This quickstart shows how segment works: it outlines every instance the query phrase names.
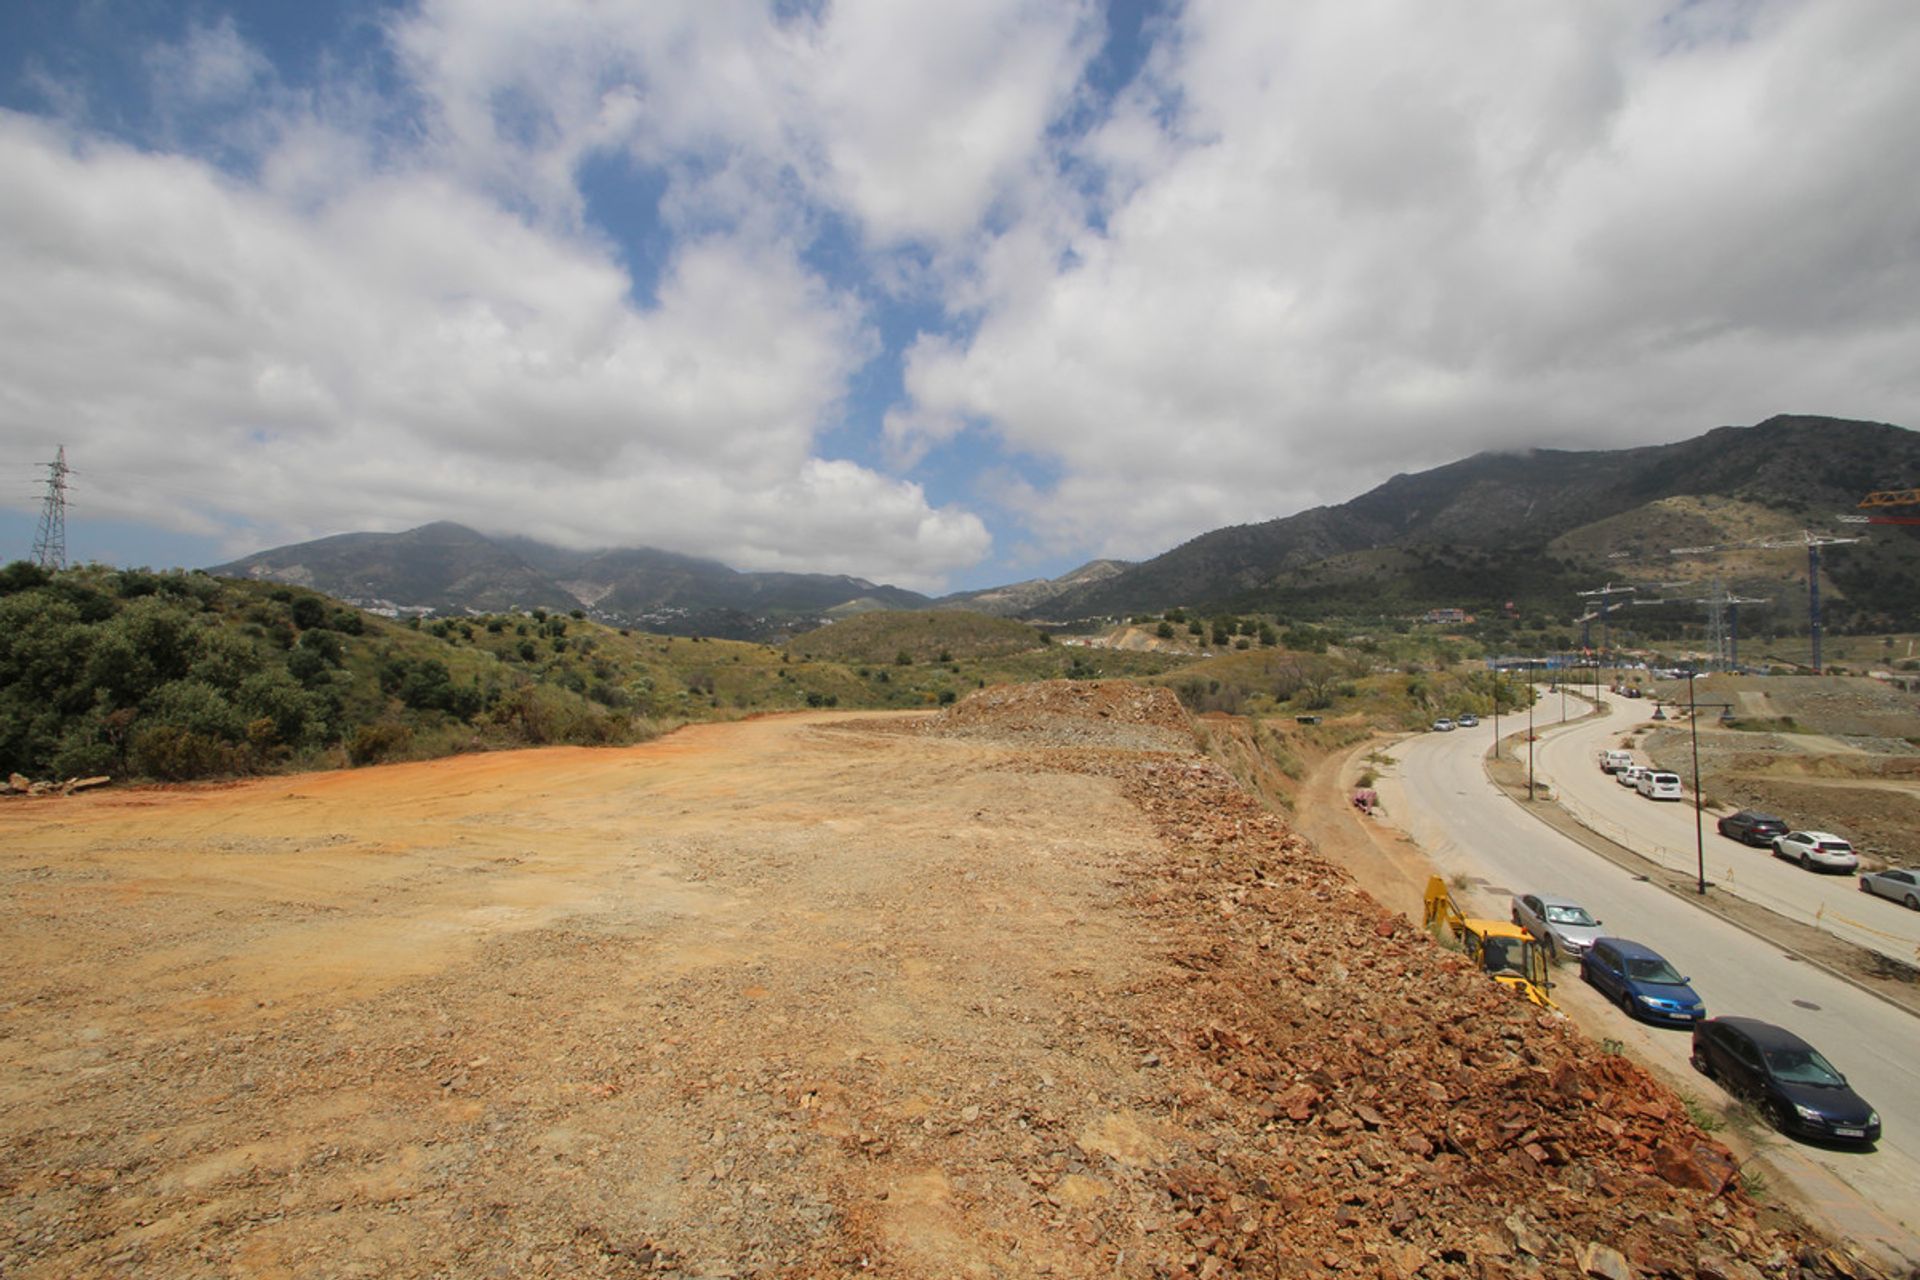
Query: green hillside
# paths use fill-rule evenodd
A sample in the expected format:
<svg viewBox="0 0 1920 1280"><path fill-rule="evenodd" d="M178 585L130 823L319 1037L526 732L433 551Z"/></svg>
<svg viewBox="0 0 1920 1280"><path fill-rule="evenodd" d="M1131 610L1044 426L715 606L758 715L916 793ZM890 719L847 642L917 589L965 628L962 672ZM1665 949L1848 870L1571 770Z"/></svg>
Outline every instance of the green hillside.
<svg viewBox="0 0 1920 1280"><path fill-rule="evenodd" d="M958 610L876 611L859 614L793 638L786 647L797 657L847 662L893 662L903 653L916 662L1002 657L1045 646L1049 637L1029 625L990 615Z"/></svg>
<svg viewBox="0 0 1920 1280"><path fill-rule="evenodd" d="M821 642L783 649L747 642L655 634L602 625L576 611L491 614L400 623L362 613L315 591L268 582L88 566L54 574L20 561L0 570L0 771L40 780L90 776L176 780L361 764L521 745L631 743L686 722L805 708L903 709L939 706L985 684L1016 680L1157 674L1187 661L1176 655L1114 653L1054 644L1026 625L966 612L867 615L815 632Z"/></svg>

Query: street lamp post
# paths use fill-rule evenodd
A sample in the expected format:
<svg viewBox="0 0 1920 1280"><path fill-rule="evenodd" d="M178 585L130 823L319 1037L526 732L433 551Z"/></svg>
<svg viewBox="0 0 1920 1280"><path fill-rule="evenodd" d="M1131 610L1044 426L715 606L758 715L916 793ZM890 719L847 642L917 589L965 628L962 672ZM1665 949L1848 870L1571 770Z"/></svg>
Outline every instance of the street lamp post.
<svg viewBox="0 0 1920 1280"><path fill-rule="evenodd" d="M1528 772L1529 786L1527 799L1530 803L1535 799L1534 758L1534 715L1535 689L1531 672L1530 671L1527 686L1528 696Z"/></svg>
<svg viewBox="0 0 1920 1280"><path fill-rule="evenodd" d="M1499 661L1497 653L1493 659L1492 683L1493 689L1494 747L1494 759L1498 761L1500 754L1500 733L1499 724L1500 702Z"/></svg>
<svg viewBox="0 0 1920 1280"><path fill-rule="evenodd" d="M1703 800L1701 790L1698 753L1697 712L1694 684L1696 674L1690 666L1688 673L1689 714L1692 754L1694 803L1696 818L1697 872L1697 893L1703 897L1707 889L1704 874Z"/></svg>

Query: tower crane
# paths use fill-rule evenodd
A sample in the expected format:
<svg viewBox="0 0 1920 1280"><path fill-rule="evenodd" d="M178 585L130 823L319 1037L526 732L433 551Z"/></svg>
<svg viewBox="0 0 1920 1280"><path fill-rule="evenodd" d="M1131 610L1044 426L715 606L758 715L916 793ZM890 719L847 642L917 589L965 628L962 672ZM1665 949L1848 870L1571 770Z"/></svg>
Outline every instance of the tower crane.
<svg viewBox="0 0 1920 1280"><path fill-rule="evenodd" d="M1818 580L1821 548L1864 541L1859 537L1842 537L1803 529L1799 538L1763 537L1733 543L1674 548L1669 550L1672 555L1699 555L1751 549L1806 549L1808 556L1808 590L1812 672L1817 675L1822 673L1820 600Z"/></svg>
<svg viewBox="0 0 1920 1280"><path fill-rule="evenodd" d="M1637 606L1677 603L1701 605L1708 609L1709 631L1713 641L1716 663L1729 670L1737 667L1738 609L1741 604L1770 604L1770 598L1743 597L1733 594L1720 582L1716 580L1709 595L1703 597L1642 599L1637 597L1632 603Z"/></svg>
<svg viewBox="0 0 1920 1280"><path fill-rule="evenodd" d="M1611 603L1611 596L1633 594L1638 588L1631 586L1617 586L1609 582L1601 588L1574 593L1582 598L1597 598L1598 617L1602 624L1603 635L1602 642L1602 651L1610 654L1610 615L1614 607ZM1583 624L1590 619L1582 618Z"/></svg>
<svg viewBox="0 0 1920 1280"><path fill-rule="evenodd" d="M1889 514L1887 509L1920 506L1920 489L1879 490L1868 494L1857 505L1857 509L1869 511L1869 515L1844 515L1837 517L1839 522L1849 524L1920 525L1920 514L1910 512L1906 514Z"/></svg>

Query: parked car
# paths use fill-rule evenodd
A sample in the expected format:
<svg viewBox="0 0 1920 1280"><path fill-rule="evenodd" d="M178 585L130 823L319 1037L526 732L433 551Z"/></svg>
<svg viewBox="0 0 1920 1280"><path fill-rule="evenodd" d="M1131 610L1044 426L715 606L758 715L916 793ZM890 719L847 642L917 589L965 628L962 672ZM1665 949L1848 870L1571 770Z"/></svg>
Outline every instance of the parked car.
<svg viewBox="0 0 1920 1280"><path fill-rule="evenodd" d="M1559 955L1575 960L1586 951L1600 934L1602 922L1592 917L1584 907L1567 899L1537 894L1515 896L1511 901L1511 919L1542 943L1551 957Z"/></svg>
<svg viewBox="0 0 1920 1280"><path fill-rule="evenodd" d="M1792 831L1773 840L1774 855L1796 862L1804 869L1851 872L1858 868L1858 858L1849 842L1830 833Z"/></svg>
<svg viewBox="0 0 1920 1280"><path fill-rule="evenodd" d="M1618 1003L1629 1016L1678 1025L1691 1025L1705 1018L1705 1004L1689 985L1690 979L1680 975L1666 959L1642 943L1615 937L1600 937L1581 956L1581 978Z"/></svg>
<svg viewBox="0 0 1920 1280"><path fill-rule="evenodd" d="M1600 766L1602 771L1609 774L1617 774L1634 763L1629 752L1622 750L1603 750L1600 755Z"/></svg>
<svg viewBox="0 0 1920 1280"><path fill-rule="evenodd" d="M1817 1139L1871 1145L1882 1135L1879 1113L1849 1087L1845 1077L1808 1043L1781 1027L1746 1017L1722 1017L1704 1021L1693 1029L1692 1066L1764 1112L1780 1130Z"/></svg>
<svg viewBox="0 0 1920 1280"><path fill-rule="evenodd" d="M1718 820L1716 827L1722 836L1756 846L1770 847L1774 838L1787 834L1790 829L1783 819L1757 811L1741 810Z"/></svg>
<svg viewBox="0 0 1920 1280"><path fill-rule="evenodd" d="M1461 715L1456 721L1458 728L1468 728L1477 727L1479 722L1476 715L1470 713Z"/></svg>
<svg viewBox="0 0 1920 1280"><path fill-rule="evenodd" d="M1860 877L1861 891L1899 901L1909 909L1920 910L1920 869L1891 869L1883 871L1866 873Z"/></svg>
<svg viewBox="0 0 1920 1280"><path fill-rule="evenodd" d="M1433 731L1442 732L1452 731L1455 727L1454 721L1449 718L1443 717L1434 721L1431 727Z"/></svg>
<svg viewBox="0 0 1920 1280"><path fill-rule="evenodd" d="M1659 800L1682 800L1682 790L1681 781L1678 775L1670 772L1649 770L1641 775L1636 782L1636 788L1643 797Z"/></svg>
<svg viewBox="0 0 1920 1280"><path fill-rule="evenodd" d="M1620 785L1631 788L1637 788L1639 778L1651 770L1647 766L1635 764L1616 772L1615 779Z"/></svg>

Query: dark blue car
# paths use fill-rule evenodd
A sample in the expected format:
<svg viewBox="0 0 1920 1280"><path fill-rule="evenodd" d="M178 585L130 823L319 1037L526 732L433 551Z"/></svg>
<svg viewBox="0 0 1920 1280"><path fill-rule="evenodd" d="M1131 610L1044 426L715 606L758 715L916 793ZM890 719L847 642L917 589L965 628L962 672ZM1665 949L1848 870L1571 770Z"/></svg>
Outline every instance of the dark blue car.
<svg viewBox="0 0 1920 1280"><path fill-rule="evenodd" d="M1882 1136L1879 1113L1850 1088L1846 1078L1809 1044L1783 1028L1750 1018L1722 1017L1703 1022L1694 1028L1691 1062L1697 1070L1722 1083L1730 1092L1760 1108L1781 1131L1822 1141L1871 1146Z"/></svg>
<svg viewBox="0 0 1920 1280"><path fill-rule="evenodd" d="M1667 960L1645 945L1622 938L1600 937L1581 957L1581 977L1617 1003L1628 1015L1670 1025L1692 1026L1706 1017L1704 1002Z"/></svg>

